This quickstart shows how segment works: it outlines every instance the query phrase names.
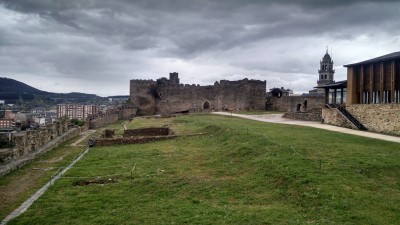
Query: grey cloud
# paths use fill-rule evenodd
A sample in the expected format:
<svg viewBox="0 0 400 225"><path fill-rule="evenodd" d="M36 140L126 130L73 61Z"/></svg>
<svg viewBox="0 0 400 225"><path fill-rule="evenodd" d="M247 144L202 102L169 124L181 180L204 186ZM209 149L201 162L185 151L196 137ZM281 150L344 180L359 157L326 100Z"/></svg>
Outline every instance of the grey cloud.
<svg viewBox="0 0 400 225"><path fill-rule="evenodd" d="M41 74L48 77L70 77L83 80L116 78L121 80L136 77L140 73L155 73L164 76L170 71L159 71L170 67L164 59L178 59L184 62L176 65L195 74L186 76L195 83L207 82L228 78L231 73L247 74L256 73L278 82L286 82L287 77L300 76L302 80L297 87L304 89L306 74L313 78L326 45L345 46L358 45L357 40L364 36L385 48L399 48L400 7L398 1L366 1L282 0L278 1L266 0L244 1L240 0L222 1L213 0L195 1L181 0L177 1L167 0L163 1L153 0L140 1L122 0L106 1L84 0L55 1L51 0L0 0L0 10L7 10L11 17L15 15L22 17L0 24L0 64L2 72L26 74ZM338 62L350 57L346 55L338 58ZM216 67L218 71L207 71ZM285 77L277 79L273 79L274 76ZM310 86L316 81L312 79Z"/></svg>
<svg viewBox="0 0 400 225"><path fill-rule="evenodd" d="M244 3L240 1L221 2L215 1L193 1L140 1L136 2L128 1L112 1L105 2L83 1L6 1L6 6L13 9L52 17L58 22L76 28L75 32L87 35L92 35L103 41L120 41L125 48L132 50L138 50L158 48L161 37L169 39L173 45L166 49L175 49L174 53L179 57L193 57L202 52L218 49L225 50L239 45L263 39L278 38L292 36L317 35L323 33L335 33L336 37L351 38L340 33L344 24L357 31L384 24L398 15L398 10L390 6L382 6L381 2L364 5L353 5L347 1L285 1L281 2L267 1L252 1ZM370 16L377 7L385 10L386 14L380 13L373 17ZM355 4L359 1L350 1ZM249 30L248 27L257 27ZM326 11L329 6L330 11Z"/></svg>

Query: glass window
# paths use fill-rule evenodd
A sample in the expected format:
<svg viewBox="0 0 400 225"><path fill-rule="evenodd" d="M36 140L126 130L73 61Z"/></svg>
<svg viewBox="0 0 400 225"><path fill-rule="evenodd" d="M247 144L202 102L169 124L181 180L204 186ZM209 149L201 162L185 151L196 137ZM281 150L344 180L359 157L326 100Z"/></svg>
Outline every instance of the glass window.
<svg viewBox="0 0 400 225"><path fill-rule="evenodd" d="M334 102L334 90L330 89L329 91L328 102L329 104L333 104Z"/></svg>
<svg viewBox="0 0 400 225"><path fill-rule="evenodd" d="M372 94L372 102L377 104L380 103L380 95L379 91L374 91Z"/></svg>
<svg viewBox="0 0 400 225"><path fill-rule="evenodd" d="M347 96L346 92L346 88L344 89L343 90L343 99L342 103L346 103L346 96Z"/></svg>
<svg viewBox="0 0 400 225"><path fill-rule="evenodd" d="M336 104L341 104L341 89L336 89Z"/></svg>

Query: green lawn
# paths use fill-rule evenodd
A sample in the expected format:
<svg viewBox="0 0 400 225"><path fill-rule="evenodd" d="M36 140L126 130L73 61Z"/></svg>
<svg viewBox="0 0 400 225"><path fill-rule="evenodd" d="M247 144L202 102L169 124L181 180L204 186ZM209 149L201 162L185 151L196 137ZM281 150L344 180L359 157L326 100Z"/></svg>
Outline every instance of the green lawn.
<svg viewBox="0 0 400 225"><path fill-rule="evenodd" d="M0 218L1 220L18 207L41 187L48 182L55 173L62 167L64 167L70 163L76 155L77 155L85 148L81 146L69 146L69 144L77 140L79 137L65 143L51 151L41 156L32 162L17 170L16 170L5 176L0 178Z"/></svg>
<svg viewBox="0 0 400 225"><path fill-rule="evenodd" d="M398 224L400 220L400 148L398 144L305 127L264 123L244 119L205 114L163 119L134 119L128 127L161 126L168 124L180 134L206 133L204 135L190 136L145 144L108 147L95 147L62 178L57 182L21 216L13 220L8 224ZM111 179L110 183L101 184L77 185L83 181L93 180L98 176L104 181ZM135 170L130 173L135 164Z"/></svg>

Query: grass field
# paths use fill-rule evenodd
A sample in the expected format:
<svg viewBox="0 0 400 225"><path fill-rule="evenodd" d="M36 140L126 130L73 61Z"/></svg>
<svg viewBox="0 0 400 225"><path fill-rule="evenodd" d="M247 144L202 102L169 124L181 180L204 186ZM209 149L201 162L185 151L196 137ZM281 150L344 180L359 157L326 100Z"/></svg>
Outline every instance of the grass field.
<svg viewBox="0 0 400 225"><path fill-rule="evenodd" d="M61 179L57 182L21 216L8 224L398 224L400 220L400 149L399 144L304 127L264 123L237 118L204 114L164 119L135 119L127 126L131 127L160 126L170 125L179 135L202 133L204 135L179 137L174 139L144 144L94 148ZM100 182L86 185L88 181Z"/></svg>
<svg viewBox="0 0 400 225"><path fill-rule="evenodd" d="M3 219L20 205L46 183L50 180L52 175L61 167L69 164L75 156L83 150L83 146L70 146L68 145L79 138L75 138L40 157L27 165L5 176L0 178L0 219Z"/></svg>

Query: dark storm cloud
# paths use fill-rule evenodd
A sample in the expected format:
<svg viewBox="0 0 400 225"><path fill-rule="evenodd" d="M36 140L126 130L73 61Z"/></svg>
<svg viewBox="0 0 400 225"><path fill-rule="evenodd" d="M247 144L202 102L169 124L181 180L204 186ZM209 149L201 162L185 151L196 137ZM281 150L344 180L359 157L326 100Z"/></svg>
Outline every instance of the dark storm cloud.
<svg viewBox="0 0 400 225"><path fill-rule="evenodd" d="M0 57L0 64L4 72L25 75L30 73L50 77L67 77L85 80L118 78L128 80L132 74L153 73L164 76L171 69L194 73L186 78L195 79L192 83L200 83L227 78L228 74L260 74L253 76L280 81L291 80L295 75L306 79L308 73L311 80L309 86L314 86L316 68L326 45L334 44L335 48L353 46L352 51L338 59L337 63L365 55L358 46L372 41L385 52L391 46L395 52L399 47L400 7L398 1L381 1L343 0L329 1L313 0L247 1L237 0L223 1L211 0L195 1L181 0L177 1L159 0L134 1L128 0L99 1L91 0L2 0L0 6L9 17L0 26L0 51L7 54ZM304 82L295 87L304 90Z"/></svg>
<svg viewBox="0 0 400 225"><path fill-rule="evenodd" d="M87 35L91 35L100 41L120 42L123 47L132 50L141 50L151 48L160 48L163 39L167 39L173 46L166 46L169 53L174 53L181 57L193 56L204 51L219 49L223 50L262 39L277 38L288 36L300 36L334 32L337 37L346 38L353 38L342 34L343 24L348 28L357 30L380 25L397 16L399 12L398 8L376 2L362 1L362 5L358 5L361 1L278 1L212 1L132 1L108 1L104 2L94 1L74 1L28 0L7 0L4 5L11 9L27 13L36 14L46 18L50 18L59 23L75 28L74 32ZM376 9L384 11L386 13L374 13ZM391 27L398 27L398 22Z"/></svg>

